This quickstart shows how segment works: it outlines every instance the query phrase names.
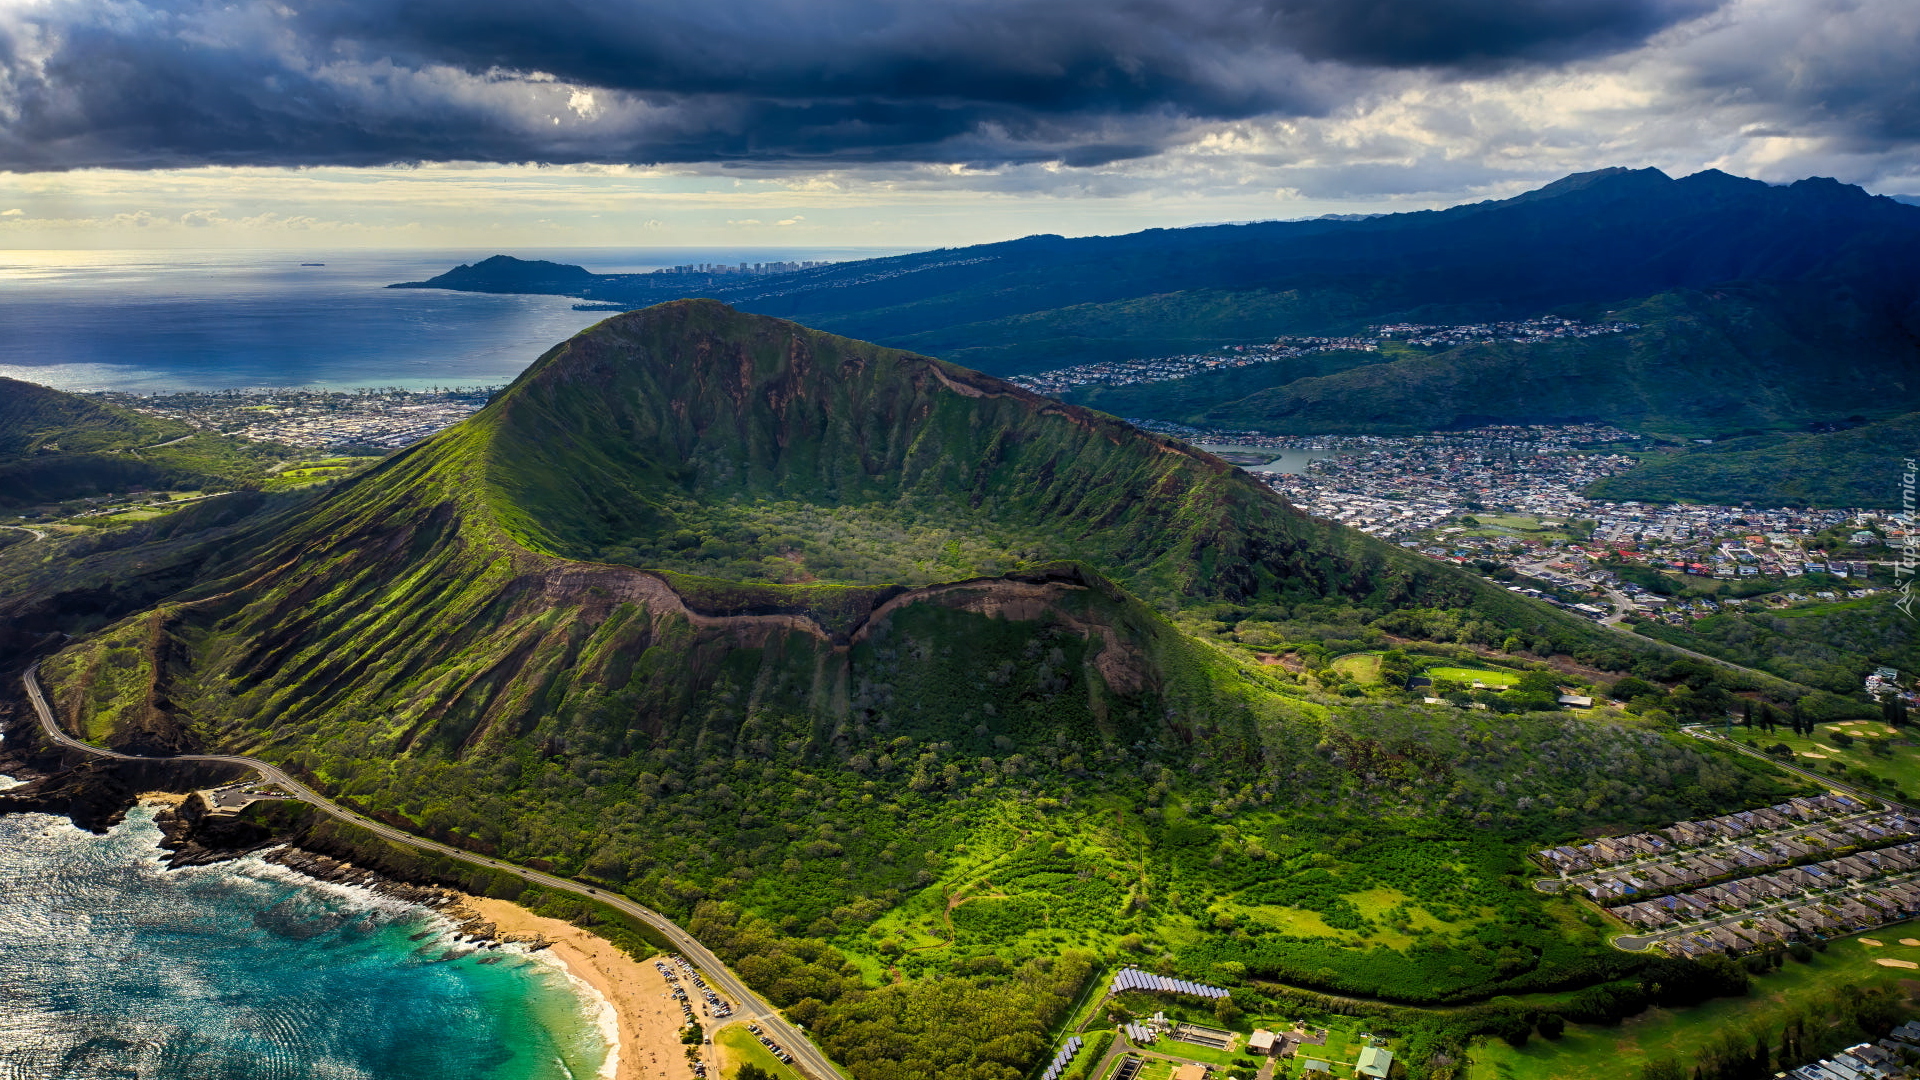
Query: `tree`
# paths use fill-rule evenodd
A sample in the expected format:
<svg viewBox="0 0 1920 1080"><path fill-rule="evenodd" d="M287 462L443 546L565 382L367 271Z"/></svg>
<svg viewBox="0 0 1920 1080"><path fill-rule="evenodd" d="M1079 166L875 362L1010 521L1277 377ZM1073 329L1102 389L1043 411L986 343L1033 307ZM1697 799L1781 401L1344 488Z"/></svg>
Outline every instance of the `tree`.
<svg viewBox="0 0 1920 1080"><path fill-rule="evenodd" d="M1906 705L1897 697L1889 695L1881 699L1882 718L1889 726L1902 727L1906 725L1908 718Z"/></svg>
<svg viewBox="0 0 1920 1080"><path fill-rule="evenodd" d="M1517 1049L1525 1046L1531 1034L1532 1024L1526 1015L1518 1012L1504 1012L1488 1018L1482 1029L1488 1035L1500 1038Z"/></svg>
<svg viewBox="0 0 1920 1080"><path fill-rule="evenodd" d="M1754 708L1752 700L1747 700L1743 702L1741 717L1741 725L1748 728L1753 727L1754 717Z"/></svg>
<svg viewBox="0 0 1920 1080"><path fill-rule="evenodd" d="M1544 1013L1537 1020L1536 1025L1540 1035L1550 1040L1557 1040L1563 1035L1566 1023L1563 1017L1556 1013Z"/></svg>
<svg viewBox="0 0 1920 1080"><path fill-rule="evenodd" d="M1514 685L1513 689L1528 693L1557 695L1559 678L1556 672L1549 670L1534 670L1524 673Z"/></svg>
<svg viewBox="0 0 1920 1080"><path fill-rule="evenodd" d="M1659 697L1663 693L1660 688L1641 678L1629 676L1613 684L1609 692L1610 696L1617 700L1632 701L1637 698L1649 696Z"/></svg>
<svg viewBox="0 0 1920 1080"><path fill-rule="evenodd" d="M1671 1058L1662 1058L1649 1061L1643 1066L1639 1080L1686 1080L1686 1074L1679 1062Z"/></svg>
<svg viewBox="0 0 1920 1080"><path fill-rule="evenodd" d="M735 1080L778 1080L773 1074L755 1064L748 1063L741 1066L740 1070L735 1075Z"/></svg>

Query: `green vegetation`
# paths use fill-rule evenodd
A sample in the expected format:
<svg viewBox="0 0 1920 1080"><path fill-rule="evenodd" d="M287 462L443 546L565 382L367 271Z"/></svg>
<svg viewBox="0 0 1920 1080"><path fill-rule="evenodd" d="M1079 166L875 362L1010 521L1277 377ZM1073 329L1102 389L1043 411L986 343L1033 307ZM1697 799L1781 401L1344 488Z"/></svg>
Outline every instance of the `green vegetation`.
<svg viewBox="0 0 1920 1080"><path fill-rule="evenodd" d="M1258 996L1285 984L1427 1006L1649 978L1674 989L1722 985L1684 965L1612 950L1572 901L1535 892L1524 852L1600 829L1636 829L1768 802L1800 788L1763 763L1675 735L1673 726L1758 688L1295 511L1243 473L1096 415L1017 393L960 368L733 312L713 302L680 302L608 321L552 351L475 418L320 493L249 493L218 522L188 511L73 544L67 571L0 551L21 595L53 599L139 568L100 617L126 615L46 660L41 673L62 712L110 745L226 748L275 760L333 795L426 834L615 888L680 920L863 1080L1018 1080L1045 1054L1097 970L1123 959ZM1551 713L1549 656L1652 679L1639 715ZM1401 688L1418 664L1515 671L1499 713L1422 707ZM1366 653L1367 685L1332 660ZM1458 1047L1470 1024L1418 1045ZM418 873L469 873L424 859Z"/></svg>
<svg viewBox="0 0 1920 1080"><path fill-rule="evenodd" d="M314 485L342 480L376 463L379 458L363 456L336 456L318 459L294 461L270 468L260 484L263 490L276 491L293 490Z"/></svg>
<svg viewBox="0 0 1920 1080"><path fill-rule="evenodd" d="M1378 352L1347 350L1311 354L1307 356L1216 371L1157 383L1121 386L1087 386L1062 395L1063 400L1118 416L1199 416L1223 401L1235 401L1266 389L1303 379L1330 376L1361 366L1385 362L1411 354L1407 346L1389 346ZM1245 336L1258 340L1270 332L1267 326L1247 326ZM958 363L965 357L948 353ZM1168 353L1187 351L1175 348Z"/></svg>
<svg viewBox="0 0 1920 1080"><path fill-rule="evenodd" d="M402 881L442 884L473 894L510 901L545 917L560 919L594 932L637 959L646 959L669 949L669 943L649 925L595 900L529 883L518 875L387 840L359 826L331 817L304 803L286 801L253 802L241 812L241 822L255 830L256 838L282 837L307 849L375 870Z"/></svg>
<svg viewBox="0 0 1920 1080"><path fill-rule="evenodd" d="M724 1072L725 1080L805 1080L804 1075L779 1061L742 1024L736 1023L721 1028L714 1036L714 1041L735 1067Z"/></svg>
<svg viewBox="0 0 1920 1080"><path fill-rule="evenodd" d="M1517 672L1482 668L1472 668L1441 665L1425 669L1422 673L1437 683L1443 680L1470 686L1475 682L1482 682L1491 687L1505 688L1519 681L1521 675Z"/></svg>
<svg viewBox="0 0 1920 1080"><path fill-rule="evenodd" d="M1863 600L1757 612L1732 611L1698 619L1681 628L1656 623L1641 625L1639 633L1841 695L1859 692L1866 675L1881 664L1909 672L1920 670L1920 627L1896 606L1893 594L1883 594Z"/></svg>
<svg viewBox="0 0 1920 1080"><path fill-rule="evenodd" d="M186 490L214 484L229 488L257 482L275 465L293 453L289 447L200 432L182 422L155 418L18 380L0 379L0 508L55 503L134 490Z"/></svg>
<svg viewBox="0 0 1920 1080"><path fill-rule="evenodd" d="M1856 938L1837 940L1821 951L1806 950L1803 959L1770 958L1748 994L1726 997L1681 1009L1655 1008L1622 1024L1569 1023L1559 1039L1534 1038L1519 1046L1492 1038L1476 1046L1467 1080L1614 1080L1656 1075L1645 1070L1657 1062L1672 1061L1681 1068L1671 1075L1717 1080L1764 1074L1810 1062L1861 1040L1875 1038L1913 1015L1905 985L1912 971L1874 964L1880 956L1920 961L1920 949L1898 945L1899 938L1920 936L1920 924L1906 923L1882 928L1870 936L1888 943L1880 948L1865 946ZM1567 1008L1569 1019L1578 1014L1574 999L1539 996L1521 1000L1535 1010ZM1755 1067L1756 1047L1765 1044L1769 1058Z"/></svg>
<svg viewBox="0 0 1920 1080"><path fill-rule="evenodd" d="M650 319L614 319L548 355L475 420L468 441L484 459L489 514L518 543L558 556L773 582L822 580L906 584L971 577L1049 558L1083 560L1150 601L1172 605L1194 595L1307 599L1337 594L1393 606L1473 606L1574 639L1585 629L1468 576L1443 572L1428 561L1297 513L1239 470L1095 414L1063 415L999 384L925 358L807 332L797 339L783 322L746 320L718 305L676 304ZM625 363L621 358L686 356L690 341L717 336L742 368L725 372L703 363ZM603 369L614 381L603 394L582 394L565 372ZM434 456L461 453L450 440Z"/></svg>
<svg viewBox="0 0 1920 1080"><path fill-rule="evenodd" d="M182 423L149 417L21 380L0 377L0 461L9 461L47 453L90 454L148 445L192 434L194 429Z"/></svg>
<svg viewBox="0 0 1920 1080"><path fill-rule="evenodd" d="M1900 508L1901 457L1920 444L1920 414L1910 414L1832 433L1761 433L1721 439L1710 445L1689 447L1681 452L1649 456L1639 468L1594 483L1585 494L1598 499L1733 504Z"/></svg>
<svg viewBox="0 0 1920 1080"><path fill-rule="evenodd" d="M1688 599L1703 598L1719 600L1754 597L1782 591L1780 579L1765 576L1726 580L1688 574L1675 570L1667 570L1615 558L1607 560L1606 566L1624 581L1639 586L1659 595ZM1845 584L1824 574L1797 579L1795 587L1813 589Z"/></svg>
<svg viewBox="0 0 1920 1080"><path fill-rule="evenodd" d="M1482 512L1463 520L1463 535L1497 538L1502 537L1525 537L1545 542L1575 540L1584 540L1590 537L1592 523L1584 521L1571 522L1560 519L1547 519L1531 514Z"/></svg>
<svg viewBox="0 0 1920 1080"><path fill-rule="evenodd" d="M1770 725L1752 725L1734 734L1794 764L1869 790L1882 790L1900 799L1920 790L1920 748L1915 747L1914 732L1904 725L1896 727L1874 720L1841 721L1816 726L1810 735L1795 734L1784 720Z"/></svg>
<svg viewBox="0 0 1920 1080"><path fill-rule="evenodd" d="M1664 292L1632 304L1614 305L1613 318L1642 324L1639 332L1539 344L1490 343L1465 345L1319 378L1301 379L1187 413L1163 407L1132 414L1285 433L1340 431L1417 432L1489 422L1569 422L1601 418L1633 429L1687 436L1769 429L1794 420L1839 421L1852 414L1886 416L1889 406L1869 390L1874 365L1859 362L1862 348L1896 365L1909 348L1891 338L1867 344L1848 331L1864 317L1856 308L1826 306L1826 297L1792 285L1749 285L1704 291ZM1685 357L1690 377L1673 379L1674 357ZM1845 371L1852 383L1843 390L1829 380L1832 372ZM1182 403L1195 397L1173 388L1161 400ZM1621 498L1617 485L1606 497Z"/></svg>
<svg viewBox="0 0 1920 1080"><path fill-rule="evenodd" d="M1331 665L1333 670L1355 681L1367 683L1380 683L1382 669L1380 653L1356 653L1336 658Z"/></svg>

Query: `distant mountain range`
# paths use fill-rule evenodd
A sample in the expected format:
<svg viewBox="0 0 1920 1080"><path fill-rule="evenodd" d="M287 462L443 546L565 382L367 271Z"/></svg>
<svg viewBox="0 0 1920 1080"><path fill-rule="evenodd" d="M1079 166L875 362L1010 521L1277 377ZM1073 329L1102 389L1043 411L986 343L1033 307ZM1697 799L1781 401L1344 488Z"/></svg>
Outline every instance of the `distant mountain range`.
<svg viewBox="0 0 1920 1080"><path fill-rule="evenodd" d="M1920 406L1920 207L1818 177L1779 187L1711 170L1675 180L1654 169L1610 169L1571 176L1513 199L1354 220L1319 220L1152 230L1121 236L1070 239L1047 236L856 262L742 281L674 275L594 275L579 267L496 258L406 286L554 293L640 305L699 290L747 310L790 318L1005 375L1105 359L1172 354L1292 335L1345 335L1382 322L1461 323L1554 314L1641 322L1643 333L1523 348L1490 344L1398 353L1384 362L1306 378L1287 365L1222 377L1200 376L1179 385L1086 392L1077 399L1108 412L1288 431L1427 429L1492 421L1607 420L1684 434L1795 426L1811 420L1888 416Z"/></svg>

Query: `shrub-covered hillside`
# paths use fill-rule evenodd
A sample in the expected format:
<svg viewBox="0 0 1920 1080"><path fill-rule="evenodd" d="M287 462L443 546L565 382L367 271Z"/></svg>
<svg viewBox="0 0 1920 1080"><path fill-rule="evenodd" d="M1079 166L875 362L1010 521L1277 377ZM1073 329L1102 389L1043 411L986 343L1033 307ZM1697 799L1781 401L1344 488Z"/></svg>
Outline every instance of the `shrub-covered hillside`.
<svg viewBox="0 0 1920 1080"><path fill-rule="evenodd" d="M1262 979L1425 1004L1584 984L1632 975L1646 962L1609 949L1569 902L1534 892L1519 861L1526 845L1776 800L1788 789L1761 764L1712 754L1647 717L1458 711L1327 677L1326 652L1340 638L1368 646L1390 635L1471 657L1475 648L1659 665L1646 646L1305 515L1221 461L938 361L688 300L610 320L551 351L481 413L245 535L223 533L195 583L66 647L42 667L56 704L75 728L114 745L207 746L258 754L391 821L483 851L603 882L690 923L863 1080L930 1075L1015 1080L1029 1071L1091 971L1127 956L1256 992ZM1532 660L1528 684L1592 678Z"/></svg>

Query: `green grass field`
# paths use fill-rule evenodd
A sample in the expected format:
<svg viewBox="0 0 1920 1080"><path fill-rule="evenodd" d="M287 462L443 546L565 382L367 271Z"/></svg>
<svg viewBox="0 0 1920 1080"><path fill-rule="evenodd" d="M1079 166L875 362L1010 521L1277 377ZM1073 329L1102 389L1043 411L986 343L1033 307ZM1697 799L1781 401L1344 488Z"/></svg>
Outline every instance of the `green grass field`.
<svg viewBox="0 0 1920 1080"><path fill-rule="evenodd" d="M1859 720L1819 725L1812 737L1797 736L1784 728L1778 728L1771 734L1759 729L1734 729L1736 738L1750 738L1758 748L1784 743L1794 751L1793 763L1829 775L1836 761L1849 767L1845 779L1856 782L1862 779L1858 770L1889 779L1909 793L1920 789L1920 747L1913 746L1906 737L1879 721ZM1832 739L1833 732L1844 732L1852 738L1851 745L1842 749ZM1875 754L1871 749L1877 742L1890 752L1886 757Z"/></svg>
<svg viewBox="0 0 1920 1080"><path fill-rule="evenodd" d="M1745 998L1726 998L1679 1010L1651 1009L1612 1028L1570 1024L1557 1042L1536 1037L1520 1050L1494 1039L1475 1046L1466 1080L1621 1080L1636 1077L1647 1061L1669 1056L1687 1066L1723 1032L1745 1030L1749 1025L1771 1023L1800 1006L1825 1006L1841 1000L1858 988L1871 986L1909 992L1920 988L1920 971L1882 966L1873 961L1883 957L1920 962L1920 947L1899 945L1900 938L1920 939L1920 921L1885 926L1862 936L1886 943L1878 948L1862 945L1859 936L1838 940L1805 964L1789 960L1779 971L1754 979L1752 992ZM1529 1004L1547 1005L1546 999L1528 999Z"/></svg>
<svg viewBox="0 0 1920 1080"><path fill-rule="evenodd" d="M1334 660L1331 665L1334 669L1350 676L1357 682L1364 684L1378 682L1381 663L1381 654L1377 652L1347 654Z"/></svg>
<svg viewBox="0 0 1920 1080"><path fill-rule="evenodd" d="M760 1044L742 1022L723 1027L714 1037L722 1055L722 1075L729 1080L737 1075L742 1065L749 1064L756 1065L782 1080L806 1080L805 1076L793 1068L782 1063Z"/></svg>
<svg viewBox="0 0 1920 1080"><path fill-rule="evenodd" d="M1541 540L1567 540L1576 538L1575 533L1565 528L1565 518L1542 518L1525 514L1504 514L1483 512L1472 515L1479 524L1466 526L1462 529L1464 535L1492 538L1509 537L1525 537Z"/></svg>
<svg viewBox="0 0 1920 1080"><path fill-rule="evenodd" d="M1488 687L1503 687L1511 685L1519 680L1521 676L1518 672L1492 669L1449 666L1437 666L1426 669L1422 672L1428 678L1437 680L1444 679L1459 682L1469 686L1476 680L1483 681Z"/></svg>
<svg viewBox="0 0 1920 1080"><path fill-rule="evenodd" d="M344 478L382 460L376 457L331 457L322 459L294 462L276 470L263 481L263 487L268 490L289 490Z"/></svg>
<svg viewBox="0 0 1920 1080"><path fill-rule="evenodd" d="M167 507L140 507L111 515L83 519L86 524L99 526L128 524L152 519L173 512Z"/></svg>

